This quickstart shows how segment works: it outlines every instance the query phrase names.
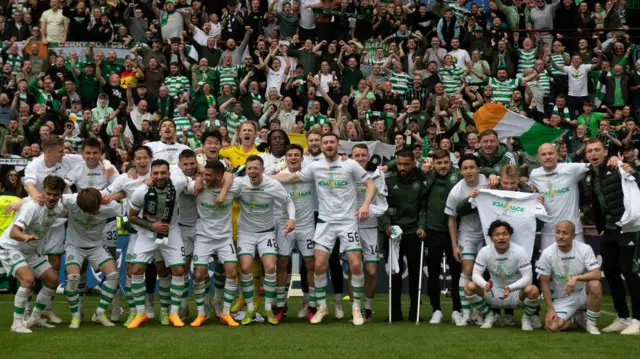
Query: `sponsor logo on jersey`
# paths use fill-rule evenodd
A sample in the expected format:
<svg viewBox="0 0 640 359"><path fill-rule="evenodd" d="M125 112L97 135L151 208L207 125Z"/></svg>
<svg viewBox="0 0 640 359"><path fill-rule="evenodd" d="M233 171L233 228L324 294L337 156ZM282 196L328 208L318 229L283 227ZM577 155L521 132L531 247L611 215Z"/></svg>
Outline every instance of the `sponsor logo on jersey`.
<svg viewBox="0 0 640 359"><path fill-rule="evenodd" d="M269 205L267 204L263 204L257 203L254 201L250 202L244 201L246 200L241 199L242 204L246 207L252 208L255 209L268 209L269 207Z"/></svg>
<svg viewBox="0 0 640 359"><path fill-rule="evenodd" d="M221 209L226 209L230 207L232 205L230 204L225 204L225 203L217 205L212 203L200 202L200 205L204 207L205 208L212 210Z"/></svg>
<svg viewBox="0 0 640 359"><path fill-rule="evenodd" d="M508 202L494 201L492 201L492 207L503 209L506 211L516 212L520 212L520 213L524 212L524 208L523 207L515 206Z"/></svg>
<svg viewBox="0 0 640 359"><path fill-rule="evenodd" d="M575 258L575 256L570 256L566 257L561 257L561 260L574 260Z"/></svg>
<svg viewBox="0 0 640 359"><path fill-rule="evenodd" d="M312 191L303 191L305 192L299 191L292 191L294 192L290 192L290 197L295 198L305 198L311 195L312 193Z"/></svg>
<svg viewBox="0 0 640 359"><path fill-rule="evenodd" d="M347 186L350 182L347 180L338 181L334 180L321 180L316 182L319 187L334 188L341 188Z"/></svg>
<svg viewBox="0 0 640 359"><path fill-rule="evenodd" d="M553 197L557 195L563 194L568 192L571 190L567 187L563 187L565 188L557 188L559 189L550 188L546 191L540 192L546 197Z"/></svg>

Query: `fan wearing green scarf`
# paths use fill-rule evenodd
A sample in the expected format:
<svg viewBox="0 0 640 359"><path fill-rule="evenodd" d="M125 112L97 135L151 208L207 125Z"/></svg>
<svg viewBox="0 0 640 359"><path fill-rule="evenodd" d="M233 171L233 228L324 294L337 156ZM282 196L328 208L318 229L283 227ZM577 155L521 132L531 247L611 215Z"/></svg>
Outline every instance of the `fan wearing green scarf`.
<svg viewBox="0 0 640 359"><path fill-rule="evenodd" d="M132 264L132 290L136 306L136 316L127 328L136 328L148 320L145 304L145 269L155 259L158 271L160 286L159 290L161 301L161 322L166 325L170 324L176 327L185 326L178 314L185 287L184 272L185 255L183 242L178 224L178 202L183 192L189 194L186 190L191 180L180 171L175 172L171 176L169 163L162 159L157 159L152 162L150 176L151 186L142 186L134 192L131 199L128 218L130 223L139 227L138 236L128 263ZM170 296L170 311L168 301L162 299Z"/></svg>

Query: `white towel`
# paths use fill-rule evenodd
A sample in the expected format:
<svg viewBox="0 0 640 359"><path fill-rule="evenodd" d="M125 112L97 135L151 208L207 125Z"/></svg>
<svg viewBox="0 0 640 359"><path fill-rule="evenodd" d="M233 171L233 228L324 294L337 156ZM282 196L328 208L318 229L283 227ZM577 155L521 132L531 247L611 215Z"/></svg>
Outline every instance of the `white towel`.
<svg viewBox="0 0 640 359"><path fill-rule="evenodd" d="M391 236L390 238L391 242L391 246L390 250L392 254L393 260L389 260L391 271L390 275L400 273L399 255L400 249L400 244L402 236L402 229L398 226L395 225L391 227Z"/></svg>

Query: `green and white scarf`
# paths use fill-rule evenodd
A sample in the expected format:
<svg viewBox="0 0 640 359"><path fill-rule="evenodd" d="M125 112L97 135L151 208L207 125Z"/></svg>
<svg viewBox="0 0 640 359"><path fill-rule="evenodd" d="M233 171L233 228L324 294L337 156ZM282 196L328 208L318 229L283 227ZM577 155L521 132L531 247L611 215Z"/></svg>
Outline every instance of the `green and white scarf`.
<svg viewBox="0 0 640 359"><path fill-rule="evenodd" d="M149 187L144 199L145 206L144 209L144 219L152 223L161 222L169 224L171 222L176 200L176 191L171 179L168 179L166 196L163 210L159 218L157 213L159 201L157 189L153 186ZM169 234L157 233L155 238L159 239L166 238Z"/></svg>
<svg viewBox="0 0 640 359"><path fill-rule="evenodd" d="M553 112L553 114L557 114L566 119L570 119L570 113L568 108L566 105L563 109L563 114L560 114L560 112L557 106L558 105L554 105Z"/></svg>

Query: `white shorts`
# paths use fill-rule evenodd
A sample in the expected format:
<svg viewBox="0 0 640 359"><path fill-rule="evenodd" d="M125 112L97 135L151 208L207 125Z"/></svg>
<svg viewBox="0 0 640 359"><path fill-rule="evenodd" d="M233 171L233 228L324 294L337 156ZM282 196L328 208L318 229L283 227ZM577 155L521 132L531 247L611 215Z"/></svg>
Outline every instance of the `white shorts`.
<svg viewBox="0 0 640 359"><path fill-rule="evenodd" d="M21 267L28 266L33 272L36 278L40 278L43 273L51 267L46 257L35 250L29 251L23 251L13 248L4 248L0 247L0 262L9 276L15 276L16 271Z"/></svg>
<svg viewBox="0 0 640 359"><path fill-rule="evenodd" d="M43 255L63 255L65 251L64 247L65 233L65 225L61 224L50 228L43 240Z"/></svg>
<svg viewBox="0 0 640 359"><path fill-rule="evenodd" d="M520 299L520 290L510 292L510 294L504 299L499 299L504 293L504 287L497 288L499 287L494 286L490 292L485 292L484 297L485 302L491 307L497 309L508 309L523 308L524 306L523 302Z"/></svg>
<svg viewBox="0 0 640 359"><path fill-rule="evenodd" d="M556 312L558 317L566 321L574 316L577 311L581 310L585 310L587 305L587 299L586 286L582 291L573 293L566 297L555 299L553 301L553 306Z"/></svg>
<svg viewBox="0 0 640 359"><path fill-rule="evenodd" d="M185 257L191 257L194 252L194 242L196 234L195 227L188 226L184 226L180 225L179 227L182 238L184 244L185 252Z"/></svg>
<svg viewBox="0 0 640 359"><path fill-rule="evenodd" d="M331 253L335 245L336 239L340 239L340 247L341 253L356 251L362 251L357 222L349 223L334 223L318 222L314 235L315 249L320 249Z"/></svg>
<svg viewBox="0 0 640 359"><path fill-rule="evenodd" d="M541 252L549 246L555 243L555 233L551 232L553 233L541 233ZM584 238L583 233L577 233L575 239L573 240L578 241L584 243Z"/></svg>
<svg viewBox="0 0 640 359"><path fill-rule="evenodd" d="M485 244L485 239L483 234L476 235L468 233L459 232L457 242L462 254L462 260L475 260L476 257L479 251Z"/></svg>
<svg viewBox="0 0 640 359"><path fill-rule="evenodd" d="M218 262L223 264L230 263L237 263L237 259L236 250L232 238L221 240L208 238L200 235L196 235L193 251L193 266L203 266L208 268L213 256L217 258Z"/></svg>
<svg viewBox="0 0 640 359"><path fill-rule="evenodd" d="M249 255L253 257L257 250L259 256L261 257L267 255L277 255L278 251L275 231L271 231L256 233L244 232L240 230L238 233L237 248L237 255L240 256Z"/></svg>
<svg viewBox="0 0 640 359"><path fill-rule="evenodd" d="M128 263L133 259L133 249L134 249L137 238L137 233L131 233L133 234L129 234L127 245L126 253L125 262Z"/></svg>
<svg viewBox="0 0 640 359"><path fill-rule="evenodd" d="M103 245L109 248L113 248L117 247L118 233L117 222L116 218L111 219L113 220L107 222L104 228L103 233Z"/></svg>
<svg viewBox="0 0 640 359"><path fill-rule="evenodd" d="M154 235L147 231L138 233L130 258L127 263L136 264L149 264L153 262L164 262L167 267L182 266L185 262L184 246L182 240L179 229L176 228L169 231L167 244L157 244Z"/></svg>
<svg viewBox="0 0 640 359"><path fill-rule="evenodd" d="M65 267L73 264L82 267L83 263L86 259L94 270L98 270L101 265L113 259L106 246L100 246L89 248L83 248L67 245L65 248Z"/></svg>
<svg viewBox="0 0 640 359"><path fill-rule="evenodd" d="M314 228L297 228L285 236L282 228L284 224L283 222L281 227L279 223L277 234L277 242L278 256L285 257L290 257L293 251L294 247L297 247L299 251L304 258L309 258L314 256Z"/></svg>
<svg viewBox="0 0 640 359"><path fill-rule="evenodd" d="M364 260L365 264L366 262L372 263L379 262L379 256L378 233L379 233L377 228L358 228L359 231L361 242Z"/></svg>

